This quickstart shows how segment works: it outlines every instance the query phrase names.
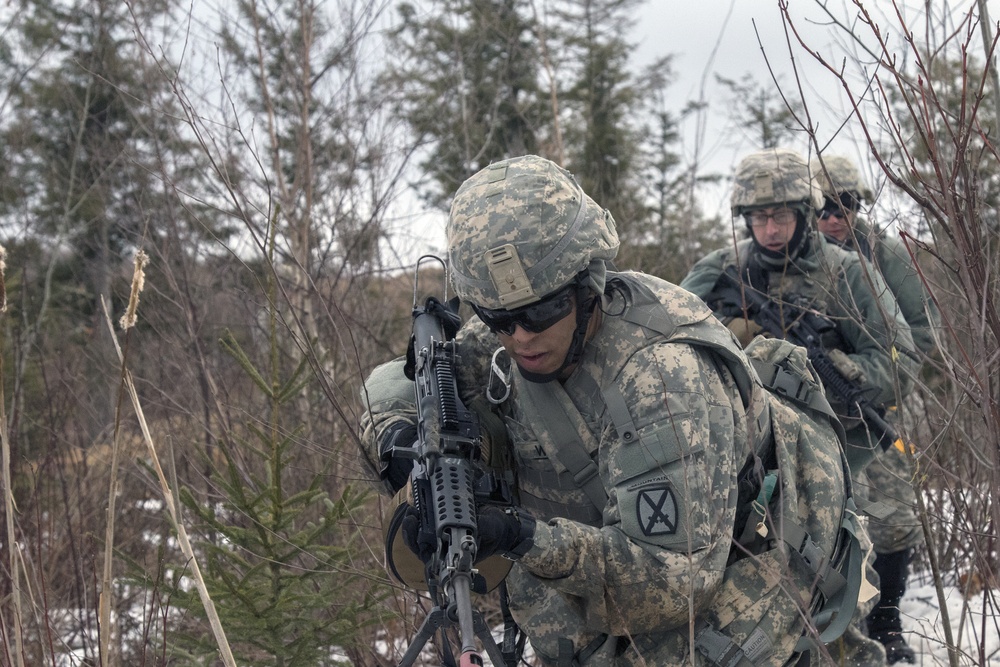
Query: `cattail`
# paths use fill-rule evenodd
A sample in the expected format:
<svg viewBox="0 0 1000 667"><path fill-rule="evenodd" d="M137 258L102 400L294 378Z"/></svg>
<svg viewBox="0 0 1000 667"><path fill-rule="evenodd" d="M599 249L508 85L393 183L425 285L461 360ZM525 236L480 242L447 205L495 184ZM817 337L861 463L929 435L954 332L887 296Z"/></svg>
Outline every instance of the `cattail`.
<svg viewBox="0 0 1000 667"><path fill-rule="evenodd" d="M5 261L7 252L5 248L0 244L0 313L6 312L7 308L7 300L5 284L5 275L6 265Z"/></svg>
<svg viewBox="0 0 1000 667"><path fill-rule="evenodd" d="M125 313L120 320L120 327L125 330L133 327L136 322L136 312L140 294L144 287L144 278L145 280L144 267L149 263L149 257L144 251L140 250L136 253L134 261L134 270L129 301L127 309Z"/></svg>

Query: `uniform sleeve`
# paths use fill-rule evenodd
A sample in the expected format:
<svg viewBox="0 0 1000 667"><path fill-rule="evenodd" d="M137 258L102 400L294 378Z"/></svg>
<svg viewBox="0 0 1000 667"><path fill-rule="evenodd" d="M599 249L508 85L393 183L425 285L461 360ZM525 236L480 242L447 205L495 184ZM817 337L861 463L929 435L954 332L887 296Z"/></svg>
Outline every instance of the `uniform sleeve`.
<svg viewBox="0 0 1000 667"><path fill-rule="evenodd" d="M909 327L895 298L878 270L864 258L855 254L852 261L845 265L842 279L838 282L839 302L844 311L839 319L839 331L854 351L849 356L864 372L866 386L876 392L871 398L875 403L890 404L896 401L897 382L902 395L909 392L920 363L900 350L915 350Z"/></svg>
<svg viewBox="0 0 1000 667"><path fill-rule="evenodd" d="M364 382L360 391L362 404L365 409L359 425L359 438L362 460L365 464L372 483L378 484L378 490L392 496L393 490L386 484L379 484L379 445L384 434L399 422L416 423L415 393L413 383L405 377L403 370L405 358L397 358L375 368Z"/></svg>
<svg viewBox="0 0 1000 667"><path fill-rule="evenodd" d="M710 253L697 262L680 283L681 287L693 293L704 300L709 297L725 267L726 254L721 250Z"/></svg>
<svg viewBox="0 0 1000 667"><path fill-rule="evenodd" d="M910 255L902 241L889 237L879 238L877 257L880 270L889 288L896 298L904 318L909 325L916 350L925 354L931 353L935 346L932 329L939 326L941 316L926 290Z"/></svg>
<svg viewBox="0 0 1000 667"><path fill-rule="evenodd" d="M400 357L375 368L361 386L360 396L364 410L359 427L361 456L374 483L378 481L379 451L383 436L400 422L415 424L417 420L414 383L404 375L405 358ZM462 327L456 338L457 360L456 379L461 399L468 404L474 399L483 397L486 379L489 369L489 360L498 343L496 338L477 320L472 320ZM392 488L380 483L379 490L392 496Z"/></svg>
<svg viewBox="0 0 1000 667"><path fill-rule="evenodd" d="M742 405L731 375L703 349L683 344L662 343L640 350L623 369L617 381L635 429L632 437L622 438L611 424L604 429L600 449L600 473L609 497L604 526L598 528L559 518L537 526L534 545L519 564L567 597L581 599L589 627L614 635L665 631L685 624L704 611L722 580L731 544L736 498L736 475L750 449Z"/></svg>

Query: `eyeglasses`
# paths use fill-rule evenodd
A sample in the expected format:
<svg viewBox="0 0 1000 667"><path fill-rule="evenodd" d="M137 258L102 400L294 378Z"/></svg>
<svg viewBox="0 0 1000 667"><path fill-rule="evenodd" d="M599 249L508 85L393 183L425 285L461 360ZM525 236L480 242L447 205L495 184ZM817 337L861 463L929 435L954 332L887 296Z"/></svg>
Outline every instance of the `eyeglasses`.
<svg viewBox="0 0 1000 667"><path fill-rule="evenodd" d="M513 310L497 309L488 309L472 304L472 309L491 331L509 336L514 334L515 327L519 326L526 331L539 334L570 314L573 310L577 286L573 284L562 290L539 301Z"/></svg>
<svg viewBox="0 0 1000 667"><path fill-rule="evenodd" d="M796 219L796 214L794 210L785 208L770 212L762 211L756 211L746 214L746 219L752 227L758 228L762 228L766 226L769 220L773 220L774 224L779 227L785 227L795 223Z"/></svg>

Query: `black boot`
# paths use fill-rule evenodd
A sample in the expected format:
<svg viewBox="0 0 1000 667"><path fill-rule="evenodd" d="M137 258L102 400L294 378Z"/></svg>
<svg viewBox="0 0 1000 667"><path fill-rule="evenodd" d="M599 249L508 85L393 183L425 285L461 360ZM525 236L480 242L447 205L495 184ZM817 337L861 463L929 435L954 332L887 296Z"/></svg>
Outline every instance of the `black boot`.
<svg viewBox="0 0 1000 667"><path fill-rule="evenodd" d="M866 620L868 636L884 644L888 665L903 662L915 665L915 655L904 639L899 612L899 605L905 591L909 564L912 550L907 549L887 554L877 554L874 567L879 576L881 597L877 605L868 616Z"/></svg>

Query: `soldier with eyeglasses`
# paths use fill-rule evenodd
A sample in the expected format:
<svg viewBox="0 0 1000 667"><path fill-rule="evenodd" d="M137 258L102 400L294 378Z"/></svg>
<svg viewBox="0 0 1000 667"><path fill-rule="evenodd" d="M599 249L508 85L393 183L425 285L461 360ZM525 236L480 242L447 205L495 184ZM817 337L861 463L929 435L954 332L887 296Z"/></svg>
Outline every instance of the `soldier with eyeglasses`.
<svg viewBox="0 0 1000 667"><path fill-rule="evenodd" d="M823 344L832 362L844 377L861 384L875 405L895 405L897 385L904 393L910 390L916 361L900 351L914 349L910 329L894 297L879 274L862 255L841 248L816 231L818 213L823 210L823 196L815 182L808 162L795 151L779 148L749 154L737 165L730 207L735 220L742 218L751 236L712 253L697 262L680 284L705 300L715 313L746 344L762 331L738 302L734 302L732 289L722 289L722 274L731 266L737 270L744 288L759 291L780 307L785 303L822 314L833 322L833 328L823 334ZM847 431L847 451L853 476L865 468L882 448L877 435L846 406L827 393ZM852 656L850 664L884 664L883 648L862 634L859 623L842 639L844 651Z"/></svg>

